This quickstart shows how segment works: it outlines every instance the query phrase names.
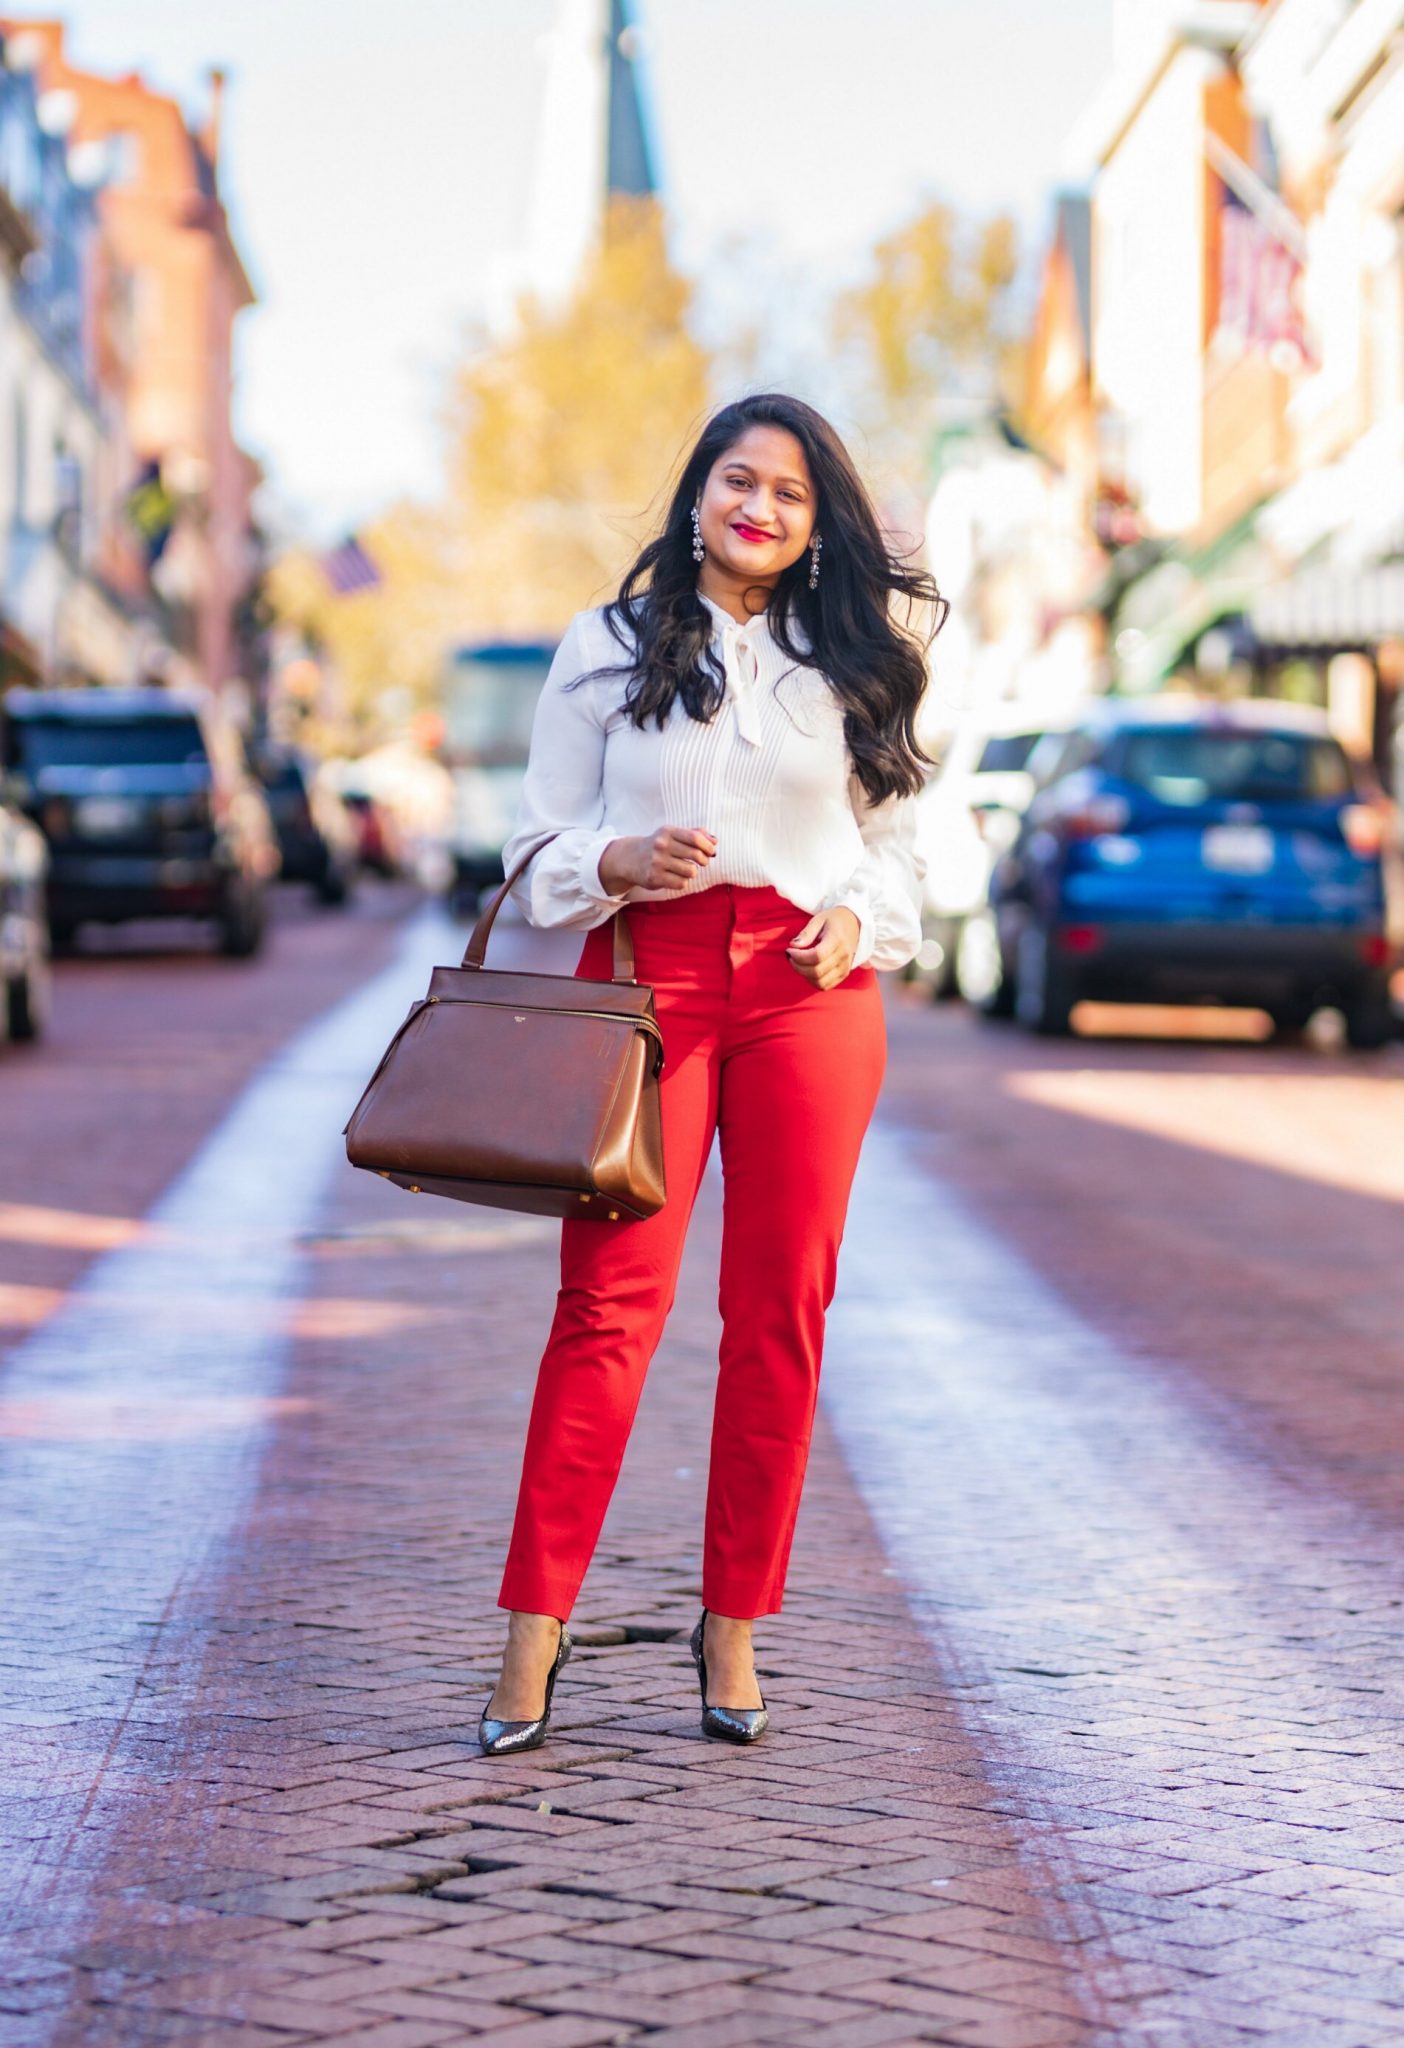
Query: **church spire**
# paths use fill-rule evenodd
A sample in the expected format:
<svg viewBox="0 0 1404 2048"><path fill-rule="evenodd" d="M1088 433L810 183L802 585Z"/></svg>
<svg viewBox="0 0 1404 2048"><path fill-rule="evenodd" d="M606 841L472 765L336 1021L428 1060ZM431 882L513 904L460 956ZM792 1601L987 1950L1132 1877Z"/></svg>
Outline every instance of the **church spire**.
<svg viewBox="0 0 1404 2048"><path fill-rule="evenodd" d="M657 192L656 172L645 114L638 65L640 39L628 0L608 0L606 167L606 191L610 195L646 196Z"/></svg>
<svg viewBox="0 0 1404 2048"><path fill-rule="evenodd" d="M657 161L640 36L631 0L555 0L554 24L539 46L546 63L534 171L524 245L499 265L493 282L497 324L510 325L523 289L547 307L563 305L604 230L609 200L616 196L647 197L657 193Z"/></svg>

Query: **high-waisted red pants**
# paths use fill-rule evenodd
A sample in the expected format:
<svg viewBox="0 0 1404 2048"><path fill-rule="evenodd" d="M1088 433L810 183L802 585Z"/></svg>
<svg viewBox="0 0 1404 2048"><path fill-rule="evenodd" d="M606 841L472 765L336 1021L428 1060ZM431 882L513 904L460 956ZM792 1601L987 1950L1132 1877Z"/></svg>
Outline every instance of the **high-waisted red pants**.
<svg viewBox="0 0 1404 2048"><path fill-rule="evenodd" d="M661 1087L667 1202L657 1214L638 1223L563 1222L560 1290L531 1410L516 1517L498 1604L567 1618L598 1540L648 1367L672 1305L685 1234L715 1132L719 1134L724 1183L720 1291L723 1326L713 1424L704 1544L703 1602L719 1614L748 1617L779 1611L815 1411L824 1328L852 1179L887 1058L885 1019L874 970L858 967L836 988L823 992L801 976L784 955L807 915L773 889L718 885L697 894L628 908L639 980L652 984L665 1047ZM576 974L606 980L611 972L611 927L589 932Z"/></svg>

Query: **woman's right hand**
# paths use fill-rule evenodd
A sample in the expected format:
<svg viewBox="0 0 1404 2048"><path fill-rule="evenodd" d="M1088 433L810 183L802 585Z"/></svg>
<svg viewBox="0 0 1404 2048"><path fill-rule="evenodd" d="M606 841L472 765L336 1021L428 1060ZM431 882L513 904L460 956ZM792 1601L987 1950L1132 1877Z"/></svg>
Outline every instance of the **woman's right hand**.
<svg viewBox="0 0 1404 2048"><path fill-rule="evenodd" d="M621 895L634 887L649 890L679 890L686 887L716 854L717 842L715 835L705 830L666 826L649 836L620 838L609 843L599 861L600 880L607 895Z"/></svg>

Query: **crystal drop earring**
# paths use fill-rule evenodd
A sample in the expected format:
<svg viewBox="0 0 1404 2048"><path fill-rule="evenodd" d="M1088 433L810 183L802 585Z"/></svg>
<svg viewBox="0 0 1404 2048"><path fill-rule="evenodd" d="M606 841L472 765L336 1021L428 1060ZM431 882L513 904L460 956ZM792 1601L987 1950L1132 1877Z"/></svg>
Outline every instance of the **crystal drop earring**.
<svg viewBox="0 0 1404 2048"><path fill-rule="evenodd" d="M810 545L811 559L808 580L808 586L811 591L817 589L820 570L820 552L823 544L821 535L815 533Z"/></svg>
<svg viewBox="0 0 1404 2048"><path fill-rule="evenodd" d="M705 559L705 547L701 533L700 514L698 508L695 504L691 512L691 518L693 531L692 554L694 562L699 564Z"/></svg>

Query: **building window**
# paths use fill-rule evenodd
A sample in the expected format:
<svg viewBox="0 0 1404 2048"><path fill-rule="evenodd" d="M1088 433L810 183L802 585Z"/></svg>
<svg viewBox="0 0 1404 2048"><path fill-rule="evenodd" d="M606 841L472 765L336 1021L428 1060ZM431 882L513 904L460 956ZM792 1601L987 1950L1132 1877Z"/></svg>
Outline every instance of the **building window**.
<svg viewBox="0 0 1404 2048"><path fill-rule="evenodd" d="M76 559L81 554L82 538L83 478L80 459L59 439L54 444L54 532L59 544L68 555Z"/></svg>

